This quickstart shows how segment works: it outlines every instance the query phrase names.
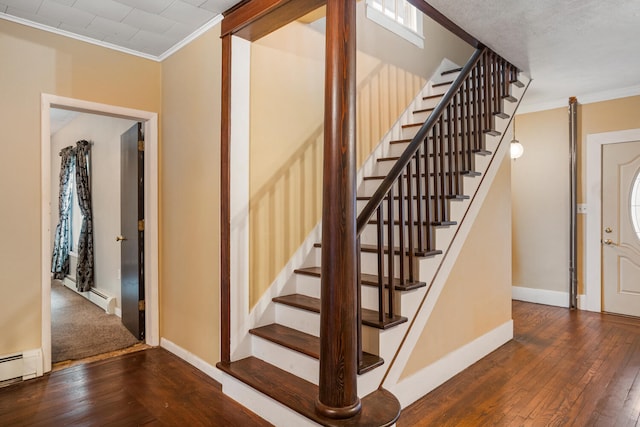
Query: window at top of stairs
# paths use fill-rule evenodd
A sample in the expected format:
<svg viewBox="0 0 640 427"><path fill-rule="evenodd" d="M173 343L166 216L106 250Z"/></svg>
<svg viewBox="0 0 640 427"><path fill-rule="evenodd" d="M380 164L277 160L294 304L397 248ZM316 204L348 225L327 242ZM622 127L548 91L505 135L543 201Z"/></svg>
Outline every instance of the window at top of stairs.
<svg viewBox="0 0 640 427"><path fill-rule="evenodd" d="M424 43L422 15L417 9L405 0L366 0L366 17L412 43L420 48L424 48Z"/></svg>

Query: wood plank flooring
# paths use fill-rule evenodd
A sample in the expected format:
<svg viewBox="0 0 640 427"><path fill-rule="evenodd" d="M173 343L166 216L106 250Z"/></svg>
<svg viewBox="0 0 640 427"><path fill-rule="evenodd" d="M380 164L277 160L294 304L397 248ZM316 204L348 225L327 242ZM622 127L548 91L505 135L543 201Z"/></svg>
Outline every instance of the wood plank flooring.
<svg viewBox="0 0 640 427"><path fill-rule="evenodd" d="M222 394L219 383L162 348L153 348L105 360L86 364L55 372L40 378L23 382L0 389L0 426L61 426L65 425L82 426L222 426L269 426L267 422Z"/></svg>
<svg viewBox="0 0 640 427"><path fill-rule="evenodd" d="M579 311L513 301L513 314L515 333L514 339L404 410L397 424L399 427L413 426L640 426L640 319Z"/></svg>
<svg viewBox="0 0 640 427"><path fill-rule="evenodd" d="M518 302L513 303L516 338L404 410L398 422L398 427L413 426L640 426L640 319L585 312ZM204 374L163 349L155 348L57 371L43 377L0 389L0 426L112 425L117 426L264 426L266 422L222 394L219 384Z"/></svg>

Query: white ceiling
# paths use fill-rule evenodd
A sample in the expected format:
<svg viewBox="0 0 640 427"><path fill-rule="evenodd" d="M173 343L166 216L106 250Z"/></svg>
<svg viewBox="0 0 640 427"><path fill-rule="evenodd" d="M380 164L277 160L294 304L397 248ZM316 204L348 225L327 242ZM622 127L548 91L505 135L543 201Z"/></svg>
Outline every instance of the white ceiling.
<svg viewBox="0 0 640 427"><path fill-rule="evenodd" d="M533 80L524 100L520 111L543 109L567 105L569 96L577 96L579 102L590 102L633 94L640 94L640 0L428 0L428 2L482 42L526 72Z"/></svg>
<svg viewBox="0 0 640 427"><path fill-rule="evenodd" d="M534 80L524 101L524 111L566 105L569 96L577 96L579 102L587 102L633 94L640 94L640 0L428 0L431 4L468 32L525 71ZM34 23L41 28L74 34L93 42L103 43L157 60L161 60L221 19L220 14L239 0L0 0L0 17L26 23Z"/></svg>
<svg viewBox="0 0 640 427"><path fill-rule="evenodd" d="M0 17L24 23L35 23L42 28L79 36L86 39L137 53L149 58L160 60L182 45L183 41L194 34L199 34L203 29L218 22L221 18L220 14L239 0L0 0Z"/></svg>

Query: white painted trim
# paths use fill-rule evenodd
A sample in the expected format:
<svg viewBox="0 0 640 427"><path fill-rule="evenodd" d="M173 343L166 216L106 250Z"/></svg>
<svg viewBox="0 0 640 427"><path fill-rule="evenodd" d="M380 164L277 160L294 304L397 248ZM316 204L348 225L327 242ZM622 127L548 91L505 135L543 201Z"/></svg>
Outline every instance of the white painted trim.
<svg viewBox="0 0 640 427"><path fill-rule="evenodd" d="M160 340L160 346L201 371L221 384L223 380L223 373L219 369L205 361L199 357L178 345L163 337Z"/></svg>
<svg viewBox="0 0 640 427"><path fill-rule="evenodd" d="M51 238L50 231L51 197L50 184L51 176L50 108L55 107L90 113L131 119L144 123L145 141L145 288L146 309L145 314L145 343L154 346L159 345L159 297L158 288L159 266L158 232L159 228L158 217L158 120L157 113L104 104L47 94L41 94L41 281L42 291L41 308L42 312L41 335L44 372L51 371L51 317L50 258Z"/></svg>
<svg viewBox="0 0 640 427"><path fill-rule="evenodd" d="M560 307L569 307L569 293L562 291L556 291L544 289L531 288L518 286L512 286L512 299L522 301Z"/></svg>
<svg viewBox="0 0 640 427"><path fill-rule="evenodd" d="M39 23L4 13L0 13L0 18L9 21L41 30L98 46L150 60L157 62L161 62L212 28L223 20L223 15L219 14L186 37L158 56L119 46L108 42L98 40L57 28L52 27Z"/></svg>
<svg viewBox="0 0 640 427"><path fill-rule="evenodd" d="M244 339L250 327L249 312L249 199L250 195L249 180L250 133L250 77L251 43L239 37L232 36L232 44L231 69L233 70L231 81L231 115L230 144L230 247L230 308L231 360L238 360L250 355L250 344Z"/></svg>
<svg viewBox="0 0 640 427"><path fill-rule="evenodd" d="M402 408L405 408L451 378L509 341L513 338L513 320L509 320L503 324L448 354L442 358L412 375L400 381L389 389L399 400Z"/></svg>
<svg viewBox="0 0 640 427"><path fill-rule="evenodd" d="M587 104L634 96L640 95L640 85L622 88L618 88L604 91L576 95L580 103L581 104ZM519 108L517 114L523 114L559 108L567 107L568 98L563 98L543 102L535 104L527 104L525 100Z"/></svg>
<svg viewBox="0 0 640 427"><path fill-rule="evenodd" d="M601 250L600 240L602 201L602 170L601 166L602 158L602 147L607 144L637 141L640 140L640 128L619 131L591 134L586 136L586 147L582 147L586 155L585 195L587 208L585 242L585 261L586 269L585 274L586 310L600 312L602 308Z"/></svg>

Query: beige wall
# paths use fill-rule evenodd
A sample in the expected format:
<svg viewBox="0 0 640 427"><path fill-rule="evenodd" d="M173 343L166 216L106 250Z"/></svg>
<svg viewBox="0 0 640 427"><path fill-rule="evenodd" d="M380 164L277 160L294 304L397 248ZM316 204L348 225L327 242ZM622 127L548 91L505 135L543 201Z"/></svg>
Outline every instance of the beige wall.
<svg viewBox="0 0 640 427"><path fill-rule="evenodd" d="M402 378L410 376L455 350L511 320L511 202L510 195L511 161L507 156L503 161L459 256L402 375Z"/></svg>
<svg viewBox="0 0 640 427"><path fill-rule="evenodd" d="M557 291L568 291L569 192L568 123L567 108L561 108L552 110L516 116L516 136L525 148L524 156L514 162L512 172L513 224L513 285L530 288L540 287L545 289Z"/></svg>
<svg viewBox="0 0 640 427"><path fill-rule="evenodd" d="M221 46L218 25L164 61L162 65L162 100L163 104L161 166L161 245L160 274L162 279L161 294L161 336L188 350L212 365L219 360L219 221L220 131Z"/></svg>
<svg viewBox="0 0 640 427"><path fill-rule="evenodd" d="M512 175L513 219L513 285L532 288L568 292L569 214L569 163L568 118L567 107L519 115L516 118L517 137L525 147L525 155L514 163ZM586 203L584 186L586 163L586 140L588 134L629 129L640 128L640 95L614 100L578 105L578 203ZM580 293L584 293L584 215L578 215L578 285Z"/></svg>
<svg viewBox="0 0 640 427"><path fill-rule="evenodd" d="M324 27L321 21L309 25L295 22L254 43L251 49L250 243L250 307L255 304L319 220L321 215L324 73ZM429 19L424 19L425 49L420 49L365 18L364 2L359 2L357 8L357 147L358 166L362 164L445 56L463 65L473 50Z"/></svg>
<svg viewBox="0 0 640 427"><path fill-rule="evenodd" d="M30 28L0 19L0 95L0 116L2 163L0 170L0 198L3 202L2 217L0 224L0 269L3 273L0 285L0 355L41 347L41 267L40 246L41 242L40 111L41 92L156 112L160 111L160 87L161 65L157 63Z"/></svg>

